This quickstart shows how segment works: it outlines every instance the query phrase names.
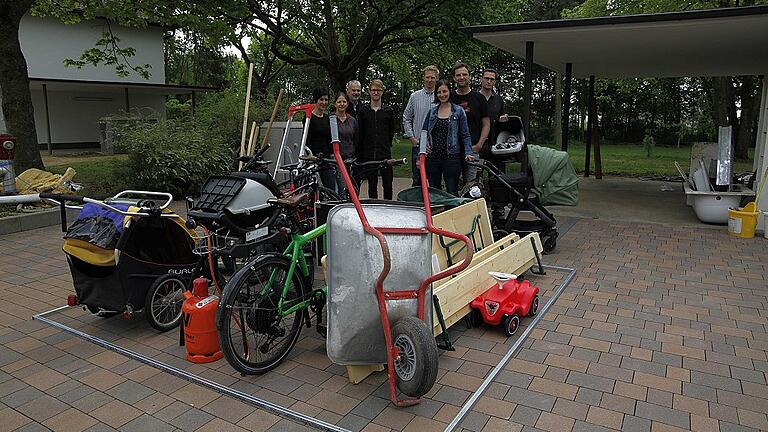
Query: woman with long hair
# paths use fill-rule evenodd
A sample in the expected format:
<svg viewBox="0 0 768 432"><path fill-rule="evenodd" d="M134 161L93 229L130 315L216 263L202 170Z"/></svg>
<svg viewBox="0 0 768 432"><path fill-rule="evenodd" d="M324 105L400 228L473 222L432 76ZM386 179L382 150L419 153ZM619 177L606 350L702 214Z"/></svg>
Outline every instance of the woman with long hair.
<svg viewBox="0 0 768 432"><path fill-rule="evenodd" d="M473 160L470 135L466 115L463 108L450 102L451 90L449 81L439 80L435 86L435 101L438 105L431 109L423 125L422 140L426 137L426 143L421 143L421 152L426 153L426 172L430 187L441 189L443 179L445 182L447 191L454 195L458 195L458 186L462 168L461 162L463 158L468 161Z"/></svg>
<svg viewBox="0 0 768 432"><path fill-rule="evenodd" d="M346 92L338 92L335 97L334 104L335 113L337 120L339 137L340 151L343 159L346 160L355 157L355 150L358 139L358 127L357 120L347 112L350 102ZM336 173L337 192L341 195L347 190L341 173L338 169Z"/></svg>

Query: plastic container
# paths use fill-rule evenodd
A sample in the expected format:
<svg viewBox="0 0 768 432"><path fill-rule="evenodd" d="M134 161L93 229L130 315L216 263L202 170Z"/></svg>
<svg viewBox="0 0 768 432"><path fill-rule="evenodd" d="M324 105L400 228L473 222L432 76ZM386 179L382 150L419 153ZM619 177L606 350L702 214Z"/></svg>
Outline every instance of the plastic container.
<svg viewBox="0 0 768 432"><path fill-rule="evenodd" d="M731 236L742 238L754 238L755 230L757 223L757 218L759 213L755 211L751 212L747 211L742 211L743 207L738 209L729 209L728 214L728 231Z"/></svg>
<svg viewBox="0 0 768 432"><path fill-rule="evenodd" d="M764 231L763 232L764 238L768 239L768 211L764 211L763 213L762 211L763 221L763 227Z"/></svg>

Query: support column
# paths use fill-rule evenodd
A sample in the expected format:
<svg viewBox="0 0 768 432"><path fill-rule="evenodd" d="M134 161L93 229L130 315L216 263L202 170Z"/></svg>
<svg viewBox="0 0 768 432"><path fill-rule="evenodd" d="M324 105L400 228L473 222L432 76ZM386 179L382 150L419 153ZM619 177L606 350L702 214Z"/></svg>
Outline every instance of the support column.
<svg viewBox="0 0 768 432"><path fill-rule="evenodd" d="M563 124L562 107L563 109L562 98L563 94L562 87L562 80L563 76L560 72L556 72L554 82L555 103L554 104L554 132L555 148L559 147L562 148L562 138Z"/></svg>
<svg viewBox="0 0 768 432"><path fill-rule="evenodd" d="M196 92L194 91L193 90L191 94L192 112L193 117L196 111Z"/></svg>
<svg viewBox="0 0 768 432"><path fill-rule="evenodd" d="M756 173L755 189L768 169L768 74L766 74L762 81L762 93L759 114L756 145L753 166ZM768 186L764 186L758 201L758 204L761 211L768 211ZM764 221L764 217L758 217L758 229L765 230Z"/></svg>
<svg viewBox="0 0 768 432"><path fill-rule="evenodd" d="M125 109L126 113L129 113L130 111L129 95L129 91L127 87L124 89L125 103Z"/></svg>
<svg viewBox="0 0 768 432"><path fill-rule="evenodd" d="M590 177L590 151L593 138L594 124L593 111L594 113L594 88L595 78L592 74L589 79L588 96L588 110L587 108L588 118L585 151L585 168L584 177Z"/></svg>
<svg viewBox="0 0 768 432"><path fill-rule="evenodd" d="M44 99L44 107L46 123L47 141L47 146L48 154L52 156L52 143L50 122L49 109L48 95L47 90L47 85L42 83L42 87Z"/></svg>
<svg viewBox="0 0 768 432"><path fill-rule="evenodd" d="M568 148L569 125L571 101L571 92L572 70L572 63L566 63L564 86L564 100L562 124L562 150L567 152Z"/></svg>
<svg viewBox="0 0 768 432"><path fill-rule="evenodd" d="M532 86L532 77L533 61L534 45L534 41L526 41L526 48L525 71L524 76L523 109L523 125L526 138L530 137L530 116L531 108Z"/></svg>

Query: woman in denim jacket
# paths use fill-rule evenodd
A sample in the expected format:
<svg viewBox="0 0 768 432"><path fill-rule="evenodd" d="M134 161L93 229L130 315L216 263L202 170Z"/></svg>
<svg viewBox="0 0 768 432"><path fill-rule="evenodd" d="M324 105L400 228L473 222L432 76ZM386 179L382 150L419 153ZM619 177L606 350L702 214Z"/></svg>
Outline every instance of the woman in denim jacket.
<svg viewBox="0 0 768 432"><path fill-rule="evenodd" d="M426 153L426 173L430 187L441 189L441 184L444 178L446 185L446 190L453 195L458 195L458 184L462 169L461 160L465 159L469 161L473 160L470 135L466 115L462 107L450 102L450 84L445 80L441 80L436 83L435 94L435 101L438 105L431 109L424 123L420 143L420 153Z"/></svg>

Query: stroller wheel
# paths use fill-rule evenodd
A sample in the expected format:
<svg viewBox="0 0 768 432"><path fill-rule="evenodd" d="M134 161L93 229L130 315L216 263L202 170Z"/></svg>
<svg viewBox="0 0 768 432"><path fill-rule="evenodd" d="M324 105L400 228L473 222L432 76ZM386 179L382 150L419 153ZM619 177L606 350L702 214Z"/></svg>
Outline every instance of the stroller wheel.
<svg viewBox="0 0 768 432"><path fill-rule="evenodd" d="M546 232L542 237L543 251L546 255L550 253L556 248L558 235L557 231Z"/></svg>
<svg viewBox="0 0 768 432"><path fill-rule="evenodd" d="M508 235L509 235L509 232L503 229L494 229L493 231L493 235L494 241L497 241L502 239Z"/></svg>
<svg viewBox="0 0 768 432"><path fill-rule="evenodd" d="M164 332L173 329L179 324L182 314L182 307L184 300L184 292L187 288L187 284L184 280L173 274L167 274L157 278L148 291L145 300L145 313L147 320L152 327L159 331Z"/></svg>

